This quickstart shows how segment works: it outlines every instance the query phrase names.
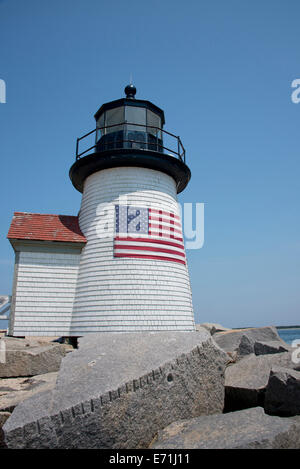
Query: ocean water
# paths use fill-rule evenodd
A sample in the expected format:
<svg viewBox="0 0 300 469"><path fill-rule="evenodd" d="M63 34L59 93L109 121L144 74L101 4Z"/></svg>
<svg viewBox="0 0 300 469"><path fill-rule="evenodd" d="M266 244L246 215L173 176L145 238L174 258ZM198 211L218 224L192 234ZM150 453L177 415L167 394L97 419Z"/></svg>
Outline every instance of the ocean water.
<svg viewBox="0 0 300 469"><path fill-rule="evenodd" d="M279 335L287 344L291 345L293 341L294 340L298 339L300 342L300 328L294 328L289 329L277 329Z"/></svg>

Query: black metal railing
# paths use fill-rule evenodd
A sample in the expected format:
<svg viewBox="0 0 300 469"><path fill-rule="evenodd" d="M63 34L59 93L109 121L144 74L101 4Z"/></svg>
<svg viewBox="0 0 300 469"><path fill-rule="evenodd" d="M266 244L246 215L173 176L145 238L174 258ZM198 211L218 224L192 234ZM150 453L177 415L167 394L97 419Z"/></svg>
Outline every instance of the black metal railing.
<svg viewBox="0 0 300 469"><path fill-rule="evenodd" d="M137 148L141 150L148 150L160 152L171 152L172 156L176 157L185 163L185 149L181 141L180 137L158 127L127 122L120 123L96 128L79 138L77 138L76 147L76 161L88 152L94 149L97 152L114 149L131 148ZM85 150L80 152L79 148L81 140L86 139L96 132L96 143ZM114 127L123 129L115 132L107 132L107 129L110 129ZM164 146L163 135L168 141L168 146ZM132 130L132 127L136 127L138 130ZM143 131L139 130L141 126L144 130ZM98 132L100 136L98 139ZM128 128L130 125L130 131ZM169 141L171 147L169 147Z"/></svg>

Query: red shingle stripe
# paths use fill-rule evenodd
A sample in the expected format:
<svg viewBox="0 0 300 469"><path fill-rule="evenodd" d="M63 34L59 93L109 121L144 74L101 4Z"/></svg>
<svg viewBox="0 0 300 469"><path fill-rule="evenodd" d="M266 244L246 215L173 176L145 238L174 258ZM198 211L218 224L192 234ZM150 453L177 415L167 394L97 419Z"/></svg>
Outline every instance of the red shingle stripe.
<svg viewBox="0 0 300 469"><path fill-rule="evenodd" d="M9 239L17 239L40 240L51 241L74 242L86 243L86 239L80 230L77 216L40 214L21 212L15 212L12 221L7 237Z"/></svg>

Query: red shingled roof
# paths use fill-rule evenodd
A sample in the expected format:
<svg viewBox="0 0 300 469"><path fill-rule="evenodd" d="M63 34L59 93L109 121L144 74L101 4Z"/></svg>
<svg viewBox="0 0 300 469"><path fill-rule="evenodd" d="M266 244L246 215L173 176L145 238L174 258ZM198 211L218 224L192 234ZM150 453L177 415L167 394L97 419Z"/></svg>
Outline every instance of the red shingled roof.
<svg viewBox="0 0 300 469"><path fill-rule="evenodd" d="M16 239L37 240L52 241L81 243L85 243L86 239L80 230L77 216L76 216L41 214L21 212L15 212L13 218L8 234L8 239Z"/></svg>

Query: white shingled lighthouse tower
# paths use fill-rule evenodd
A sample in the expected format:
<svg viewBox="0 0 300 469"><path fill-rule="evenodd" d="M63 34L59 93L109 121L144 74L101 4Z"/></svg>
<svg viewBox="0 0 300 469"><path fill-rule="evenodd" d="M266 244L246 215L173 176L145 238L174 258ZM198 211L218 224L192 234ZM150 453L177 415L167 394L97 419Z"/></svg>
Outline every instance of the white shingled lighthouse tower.
<svg viewBox="0 0 300 469"><path fill-rule="evenodd" d="M194 320L190 282L185 253L180 214L176 195L185 188L190 178L190 171L185 162L185 152L180 139L164 130L164 112L151 102L135 99L136 89L132 84L125 88L126 97L102 105L95 115L97 129L78 139L76 159L70 170L70 177L74 187L83 194L79 216L79 226L87 241L81 253L70 328L70 336L79 336L89 332L155 331L170 330L185 331L194 330ZM81 153L82 140L96 133L96 143ZM165 139L173 140L174 146L166 144Z"/></svg>

